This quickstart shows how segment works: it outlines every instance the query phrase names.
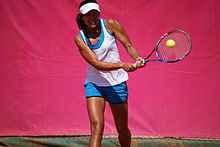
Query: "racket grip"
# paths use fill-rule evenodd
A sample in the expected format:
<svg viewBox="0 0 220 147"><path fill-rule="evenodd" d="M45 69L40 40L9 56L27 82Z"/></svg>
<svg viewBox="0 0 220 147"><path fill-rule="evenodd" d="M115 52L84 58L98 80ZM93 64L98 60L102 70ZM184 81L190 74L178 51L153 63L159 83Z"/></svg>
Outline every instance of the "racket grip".
<svg viewBox="0 0 220 147"><path fill-rule="evenodd" d="M143 58L142 63L145 63L145 60ZM133 65L136 69L136 63L135 63Z"/></svg>

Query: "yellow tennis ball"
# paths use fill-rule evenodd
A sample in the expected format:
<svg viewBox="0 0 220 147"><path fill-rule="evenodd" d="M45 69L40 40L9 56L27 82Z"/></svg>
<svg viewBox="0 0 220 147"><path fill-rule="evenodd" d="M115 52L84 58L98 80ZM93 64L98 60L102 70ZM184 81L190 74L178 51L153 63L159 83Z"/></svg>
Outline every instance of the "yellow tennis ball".
<svg viewBox="0 0 220 147"><path fill-rule="evenodd" d="M175 41L171 39L169 39L166 43L167 47L172 48L175 46Z"/></svg>

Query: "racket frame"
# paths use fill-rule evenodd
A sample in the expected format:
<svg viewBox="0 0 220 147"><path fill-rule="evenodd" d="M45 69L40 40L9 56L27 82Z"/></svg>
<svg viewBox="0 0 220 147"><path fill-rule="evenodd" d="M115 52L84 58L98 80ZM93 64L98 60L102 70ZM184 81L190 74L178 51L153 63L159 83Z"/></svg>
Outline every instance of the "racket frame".
<svg viewBox="0 0 220 147"><path fill-rule="evenodd" d="M158 61L168 63L173 63L177 62L181 60L187 56L191 50L192 44L191 38L188 33L182 30L175 30L168 32L163 35L157 43L156 47L152 50L152 51L144 60L144 62ZM176 60L170 61L164 60L159 56L158 51L158 47L160 43L164 38L165 37L170 34L174 32L181 32L187 35L188 38L190 43L189 48L185 55L180 58ZM148 61L148 59L154 52L155 50L156 52L156 56L159 58L157 59L149 59Z"/></svg>

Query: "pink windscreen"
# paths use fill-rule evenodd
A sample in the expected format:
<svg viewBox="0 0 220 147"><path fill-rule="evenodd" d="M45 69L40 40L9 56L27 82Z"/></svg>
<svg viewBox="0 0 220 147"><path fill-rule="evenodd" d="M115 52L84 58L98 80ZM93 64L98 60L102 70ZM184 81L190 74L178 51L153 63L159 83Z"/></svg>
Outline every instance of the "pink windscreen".
<svg viewBox="0 0 220 147"><path fill-rule="evenodd" d="M124 28L128 34L132 43L141 56L145 57L155 46L157 42L164 33L176 29L184 30L190 34L193 43L191 52L183 61L172 64L147 62L146 67L129 74L128 86L129 94L128 102L129 110L129 125L132 135L155 136L191 137L220 138L220 104L219 100L220 96L220 53L219 49L220 45L219 39L220 31L220 1L216 0L203 1L199 0L182 1L178 0L140 0L136 1L128 0L103 0L99 2L101 11L101 18L110 19L116 19ZM85 81L87 64L80 54L74 42L74 37L79 31L75 19L79 11L78 6L81 1L75 0L0 0L0 16L1 20L0 47L0 131L0 136L33 135L72 135L89 134L90 132L83 82ZM111 112L107 103L106 105L105 118L105 134L117 134ZM133 62L120 42L118 44L122 62Z"/></svg>

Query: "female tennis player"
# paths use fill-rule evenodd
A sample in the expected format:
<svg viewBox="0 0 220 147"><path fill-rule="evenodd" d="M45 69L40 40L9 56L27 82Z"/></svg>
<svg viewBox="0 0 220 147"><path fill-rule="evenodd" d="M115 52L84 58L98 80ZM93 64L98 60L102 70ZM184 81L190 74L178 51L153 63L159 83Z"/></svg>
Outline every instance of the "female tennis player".
<svg viewBox="0 0 220 147"><path fill-rule="evenodd" d="M88 75L84 84L85 88L85 92L87 103L87 108L89 116L90 122L91 134L89 142L89 147L97 147L101 146L101 142L103 134L104 126L104 113L106 100L109 103L114 119L118 134L119 141L122 147L126 147L130 146L131 139L131 135L130 131L128 127L128 106L127 101L128 93L127 89L126 80L128 80L128 76L127 72L134 72L137 68L141 68L146 65L142 62L143 58L139 56L138 52L132 45L127 34L123 28L120 23L115 20L111 19L99 19L100 15L100 11L98 3L94 0L86 0L81 2L79 7L80 11L76 18L78 26L81 31L75 36L75 42L78 47L79 51L84 59L88 62L88 66L87 71ZM130 56L136 61L136 66L133 65L133 63L125 62L120 61L116 39L118 39L123 45L127 51Z"/></svg>

